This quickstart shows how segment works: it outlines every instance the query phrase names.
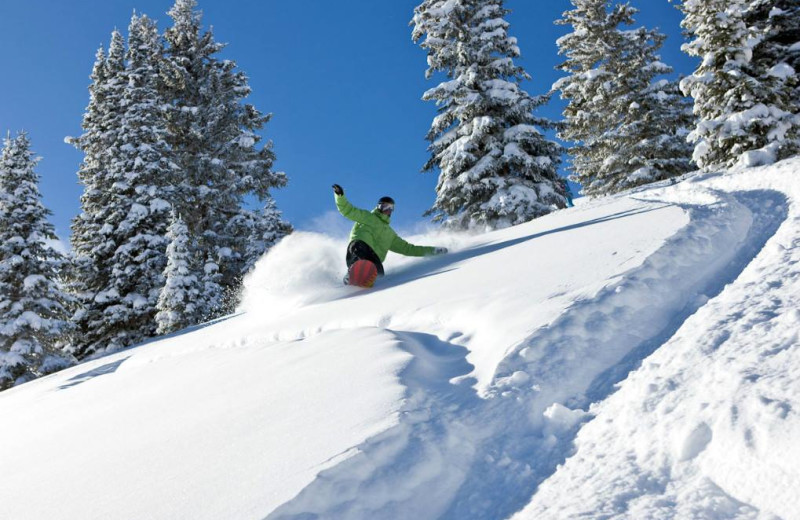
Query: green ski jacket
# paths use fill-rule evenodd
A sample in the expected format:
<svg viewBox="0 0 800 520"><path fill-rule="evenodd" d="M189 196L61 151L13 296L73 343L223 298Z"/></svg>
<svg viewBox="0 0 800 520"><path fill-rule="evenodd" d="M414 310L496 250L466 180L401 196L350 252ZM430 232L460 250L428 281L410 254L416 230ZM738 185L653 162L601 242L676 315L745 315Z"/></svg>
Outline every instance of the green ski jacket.
<svg viewBox="0 0 800 520"><path fill-rule="evenodd" d="M338 211L346 218L355 222L350 234L350 240L361 240L371 247L381 261L384 262L389 250L407 256L425 256L434 254L434 247L413 245L399 237L389 224L390 217L380 212L377 208L371 212L354 207L344 195L334 195Z"/></svg>

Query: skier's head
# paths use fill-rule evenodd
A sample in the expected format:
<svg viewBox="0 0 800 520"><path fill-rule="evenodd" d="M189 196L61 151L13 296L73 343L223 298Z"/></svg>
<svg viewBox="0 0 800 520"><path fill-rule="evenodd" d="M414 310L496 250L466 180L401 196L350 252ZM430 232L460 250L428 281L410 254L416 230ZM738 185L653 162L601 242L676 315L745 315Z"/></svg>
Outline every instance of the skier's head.
<svg viewBox="0 0 800 520"><path fill-rule="evenodd" d="M385 196L380 198L377 204L377 208L380 212L385 214L390 217L394 209L395 202L391 197Z"/></svg>

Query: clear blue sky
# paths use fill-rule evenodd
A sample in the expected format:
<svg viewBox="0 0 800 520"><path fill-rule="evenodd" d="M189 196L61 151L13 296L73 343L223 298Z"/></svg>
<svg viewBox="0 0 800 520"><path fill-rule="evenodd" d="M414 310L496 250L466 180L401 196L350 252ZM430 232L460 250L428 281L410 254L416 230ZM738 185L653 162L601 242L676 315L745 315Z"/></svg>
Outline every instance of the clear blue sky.
<svg viewBox="0 0 800 520"><path fill-rule="evenodd" d="M371 208L380 195L392 195L398 203L393 222L396 228L410 228L425 220L421 215L433 202L437 174L418 172L427 158L425 135L436 110L433 104L421 101L421 94L435 83L425 80L426 54L411 42L409 23L418 0L198 0L205 27L212 26L217 40L229 44L221 56L234 60L249 77L253 92L249 100L261 111L275 115L262 134L275 142L276 168L289 174L289 187L273 192L283 214L299 229L319 228L315 220L333 208L330 184L341 183L355 204ZM163 30L171 21L166 14L173 0L83 0L75 3L58 0L0 0L0 47L3 57L0 84L0 132L27 130L35 152L43 158L38 167L45 204L54 212L52 219L61 238L68 240L70 220L78 213L81 188L75 176L82 154L63 141L65 136L81 134L80 122L88 99L89 76L97 47L108 44L110 33L116 26L125 34L133 10L156 19ZM567 30L552 23L571 5L567 0L507 0L511 35L517 37L523 54L519 62L533 78L522 86L533 95L542 94L561 74L553 68L561 61L554 41ZM630 3L641 10L636 25L656 26L669 36L661 57L679 73L690 74L695 62L681 53L680 12L666 0L634 0ZM558 119L563 104L556 97L541 114Z"/></svg>

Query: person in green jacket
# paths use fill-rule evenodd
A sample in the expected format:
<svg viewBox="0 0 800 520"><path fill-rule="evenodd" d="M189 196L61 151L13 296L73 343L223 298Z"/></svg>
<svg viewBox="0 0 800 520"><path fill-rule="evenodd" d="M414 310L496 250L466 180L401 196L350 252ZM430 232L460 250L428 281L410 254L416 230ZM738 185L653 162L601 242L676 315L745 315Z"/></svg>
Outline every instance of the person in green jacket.
<svg viewBox="0 0 800 520"><path fill-rule="evenodd" d="M348 201L341 186L334 184L333 188L337 209L344 217L355 222L350 234L350 241L346 254L346 263L348 268L359 259L365 259L375 264L379 277L384 274L383 262L390 251L409 256L423 256L443 254L448 252L447 248L442 247L420 246L411 244L401 238L389 225L391 215L394 209L394 200L390 197L382 197L375 208L371 212L366 210L357 208Z"/></svg>

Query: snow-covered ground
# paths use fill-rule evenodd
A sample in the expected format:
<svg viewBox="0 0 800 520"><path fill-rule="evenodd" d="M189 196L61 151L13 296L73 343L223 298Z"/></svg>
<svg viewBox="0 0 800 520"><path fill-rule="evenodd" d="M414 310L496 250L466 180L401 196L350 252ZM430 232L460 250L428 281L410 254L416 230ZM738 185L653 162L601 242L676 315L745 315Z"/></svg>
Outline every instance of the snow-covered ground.
<svg viewBox="0 0 800 520"><path fill-rule="evenodd" d="M242 312L225 320L105 357L0 393L0 519L336 519L800 518L800 200L800 159L771 166L723 175L693 175L677 184L665 184L583 204L516 227L474 237L431 234L412 238L415 243L449 246L449 255L423 259L389 258L386 277L369 291L341 287L343 241L309 233L296 233L271 250L248 281Z"/></svg>

